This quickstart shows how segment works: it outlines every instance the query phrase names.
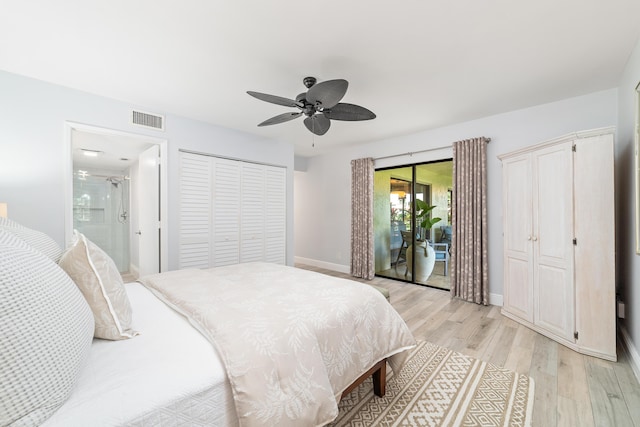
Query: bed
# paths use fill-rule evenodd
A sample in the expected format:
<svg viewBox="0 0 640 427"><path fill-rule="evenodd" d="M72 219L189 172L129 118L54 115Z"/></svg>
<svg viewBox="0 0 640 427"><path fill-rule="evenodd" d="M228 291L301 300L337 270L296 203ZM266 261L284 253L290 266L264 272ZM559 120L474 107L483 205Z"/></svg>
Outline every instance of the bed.
<svg viewBox="0 0 640 427"><path fill-rule="evenodd" d="M0 327L2 352L24 355L12 357L0 370L13 384L3 384L0 390L0 413L13 414L0 419L0 425L82 426L87 425L205 425L210 426L299 425L324 425L337 416L337 404L343 394L372 372L380 373L387 363L397 371L415 342L405 323L378 291L365 284L289 267L263 263L242 264L207 270L180 270L142 278L140 283L121 284L109 290L110 282L117 282L110 259L83 236L73 246L82 257L56 251L42 234L36 239L23 228L18 232L0 221L0 298L0 315L11 314ZM12 304L4 297L17 290L28 293ZM41 375L19 376L33 365L40 369ZM22 300L28 301L28 309L39 311L37 316L25 314ZM115 325L99 326L105 317L117 319ZM92 305L104 298L108 303L98 312ZM30 329L34 332L12 336L10 330ZM25 361L25 355L40 355L42 360ZM34 345L46 345L46 352L33 350ZM10 281L22 278L20 288ZM52 360L64 366L51 369ZM93 280L90 291L82 288ZM108 339L92 337L99 332ZM82 274L73 271L81 264Z"/></svg>

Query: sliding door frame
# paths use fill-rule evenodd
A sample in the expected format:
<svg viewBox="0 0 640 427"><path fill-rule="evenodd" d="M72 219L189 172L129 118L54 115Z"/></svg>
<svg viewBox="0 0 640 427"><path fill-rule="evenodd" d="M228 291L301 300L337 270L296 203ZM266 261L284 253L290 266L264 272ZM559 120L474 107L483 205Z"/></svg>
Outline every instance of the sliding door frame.
<svg viewBox="0 0 640 427"><path fill-rule="evenodd" d="M452 161L452 158L443 158L445 159L432 160L416 163L376 168L375 169L374 173L387 170L393 170L398 169L411 168L411 177L410 186L411 190L410 195L410 209L409 209L411 218L410 225L412 240L409 244L412 251L412 259L415 259L416 222L415 217L416 212L415 207L416 189L416 185L423 185L429 187L433 186L430 184L417 183L417 167L420 166L432 164ZM416 282L415 277L415 263L412 264L411 279L396 277L392 277L375 273L376 276L418 285L432 287L424 283ZM432 188L429 188L428 194L428 198L432 199ZM434 238L431 229L429 232L429 238ZM425 201L431 205L431 200ZM450 191L451 187L446 190ZM375 216L374 218L374 225L375 223Z"/></svg>

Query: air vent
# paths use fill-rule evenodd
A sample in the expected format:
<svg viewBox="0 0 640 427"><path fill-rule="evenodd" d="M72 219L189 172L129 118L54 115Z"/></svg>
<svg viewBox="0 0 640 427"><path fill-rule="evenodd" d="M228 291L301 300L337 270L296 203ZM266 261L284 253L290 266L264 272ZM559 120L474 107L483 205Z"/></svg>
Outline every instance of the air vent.
<svg viewBox="0 0 640 427"><path fill-rule="evenodd" d="M150 113L133 110L131 118L133 124L146 127L164 131L164 116Z"/></svg>

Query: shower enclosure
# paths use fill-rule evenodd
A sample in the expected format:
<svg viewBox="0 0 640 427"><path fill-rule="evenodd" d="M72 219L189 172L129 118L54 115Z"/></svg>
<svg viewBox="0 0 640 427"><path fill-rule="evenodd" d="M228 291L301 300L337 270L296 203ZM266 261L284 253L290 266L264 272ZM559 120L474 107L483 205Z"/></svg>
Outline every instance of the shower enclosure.
<svg viewBox="0 0 640 427"><path fill-rule="evenodd" d="M74 170L73 187L73 226L108 254L113 259L121 274L129 271L130 250L129 246L130 238L130 193L129 178L121 171L91 170Z"/></svg>

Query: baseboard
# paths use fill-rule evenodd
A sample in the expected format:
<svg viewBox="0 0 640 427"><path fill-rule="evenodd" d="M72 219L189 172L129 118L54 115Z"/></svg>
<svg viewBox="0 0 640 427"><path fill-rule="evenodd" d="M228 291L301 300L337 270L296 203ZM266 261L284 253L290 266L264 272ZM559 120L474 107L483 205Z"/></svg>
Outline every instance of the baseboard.
<svg viewBox="0 0 640 427"><path fill-rule="evenodd" d="M304 264L320 268L322 268L347 274L350 274L350 266L332 263L302 257L294 256L294 264ZM499 294L489 293L489 304L497 306L503 306L503 295Z"/></svg>
<svg viewBox="0 0 640 427"><path fill-rule="evenodd" d="M623 325L619 325L619 329L621 338L626 351L629 356L629 362L637 380L640 382L640 355L637 349L631 339L626 329Z"/></svg>
<svg viewBox="0 0 640 427"><path fill-rule="evenodd" d="M491 305L503 307L503 295L499 294L490 293L489 296L489 304Z"/></svg>
<svg viewBox="0 0 640 427"><path fill-rule="evenodd" d="M350 266L347 266L339 264L331 263L323 261L295 256L294 259L294 263L298 264L304 264L320 268L322 268L347 274L350 274Z"/></svg>

